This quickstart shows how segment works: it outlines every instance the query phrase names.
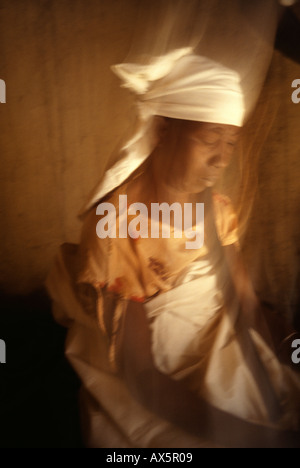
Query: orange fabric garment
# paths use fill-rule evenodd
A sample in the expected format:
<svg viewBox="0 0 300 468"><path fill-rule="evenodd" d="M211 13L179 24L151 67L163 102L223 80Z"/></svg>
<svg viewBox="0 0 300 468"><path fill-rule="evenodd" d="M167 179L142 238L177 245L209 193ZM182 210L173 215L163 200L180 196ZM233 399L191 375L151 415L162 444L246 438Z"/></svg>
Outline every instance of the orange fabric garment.
<svg viewBox="0 0 300 468"><path fill-rule="evenodd" d="M97 236L96 229L97 222L100 218L96 213L96 206L89 213L85 221L81 243L81 269L78 279L78 283L89 283L97 288L106 286L108 290L118 294L122 298L143 302L158 292L164 292L171 289L176 279L191 262L207 254L207 248L204 242L203 248L186 250L185 246L186 238L142 238L134 239L129 236L125 238L111 238L101 239ZM238 242L238 225L236 216L229 198L214 192L213 196L215 220L219 238L223 246ZM105 201L111 203L116 207L117 220L118 222L118 211L119 195L128 194L132 181L124 184L113 192ZM137 201L132 199L128 195L128 205ZM128 216L128 223L132 217Z"/></svg>
<svg viewBox="0 0 300 468"><path fill-rule="evenodd" d="M125 238L111 238L99 239L96 230L96 225L100 218L96 213L96 205L90 211L85 220L79 251L79 267L76 280L80 299L86 310L95 311L95 300L91 294L90 285L96 292L96 307L98 323L104 334L109 336L110 342L109 358L113 369L118 368L115 355L117 335L120 329L120 320L126 308L127 300L145 302L155 295L171 290L180 276L195 260L206 256L208 251L205 241L202 248L187 250L185 246L186 238L142 238L134 239L129 236ZM237 218L230 201L227 197L213 192L213 205L215 221L219 238L223 246L238 242L238 227ZM112 204L116 207L116 220L118 225L119 195L127 195L128 206L137 201L136 191L132 188L138 184L141 171L137 176L123 184L103 200ZM104 310L102 293L103 289L116 295L117 300L114 306L108 312ZM128 224L133 217L128 215Z"/></svg>

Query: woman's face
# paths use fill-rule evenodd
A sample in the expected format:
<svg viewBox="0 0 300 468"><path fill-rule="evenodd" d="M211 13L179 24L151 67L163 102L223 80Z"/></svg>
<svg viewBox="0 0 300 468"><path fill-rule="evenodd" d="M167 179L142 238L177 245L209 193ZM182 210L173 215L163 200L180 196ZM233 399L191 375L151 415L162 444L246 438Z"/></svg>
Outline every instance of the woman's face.
<svg viewBox="0 0 300 468"><path fill-rule="evenodd" d="M168 122L164 137L162 141L162 148L166 157L163 162L162 167L164 182L169 186L178 191L186 193L195 193L202 192L205 188L213 186L221 175L224 169L229 163L240 133L240 128L235 126L222 124L173 120L171 118Z"/></svg>

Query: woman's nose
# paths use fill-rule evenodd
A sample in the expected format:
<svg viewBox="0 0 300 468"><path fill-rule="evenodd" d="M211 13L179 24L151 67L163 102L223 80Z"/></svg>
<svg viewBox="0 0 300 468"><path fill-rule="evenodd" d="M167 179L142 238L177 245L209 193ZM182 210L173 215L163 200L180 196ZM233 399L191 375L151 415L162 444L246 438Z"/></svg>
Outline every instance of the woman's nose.
<svg viewBox="0 0 300 468"><path fill-rule="evenodd" d="M221 144L221 142L215 150L214 153L208 160L208 165L211 166L222 169L227 167L230 161L232 150L229 150L227 145L225 144Z"/></svg>

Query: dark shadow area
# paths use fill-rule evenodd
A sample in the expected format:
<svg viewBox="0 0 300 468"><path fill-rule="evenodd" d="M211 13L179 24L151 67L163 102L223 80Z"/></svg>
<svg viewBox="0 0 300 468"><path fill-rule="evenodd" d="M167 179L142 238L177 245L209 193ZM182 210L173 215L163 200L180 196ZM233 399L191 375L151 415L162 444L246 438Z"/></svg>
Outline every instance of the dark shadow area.
<svg viewBox="0 0 300 468"><path fill-rule="evenodd" d="M6 363L0 365L0 448L82 448L80 432L78 402L79 381L66 359L64 355L64 345L66 330L54 322L51 313L51 303L45 291L37 291L28 296L9 296L1 294L0 331L0 338L6 342Z"/></svg>
<svg viewBox="0 0 300 468"><path fill-rule="evenodd" d="M298 63L300 63L300 22L299 18L292 9L285 9L280 23L277 32L275 44L275 48L282 52L286 56ZM299 9L299 15L300 13L300 7Z"/></svg>

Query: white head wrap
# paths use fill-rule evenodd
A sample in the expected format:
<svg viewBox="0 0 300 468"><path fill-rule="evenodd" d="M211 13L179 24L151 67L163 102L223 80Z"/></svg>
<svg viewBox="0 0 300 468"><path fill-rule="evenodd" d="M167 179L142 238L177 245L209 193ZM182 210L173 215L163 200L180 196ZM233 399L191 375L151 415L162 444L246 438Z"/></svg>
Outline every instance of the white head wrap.
<svg viewBox="0 0 300 468"><path fill-rule="evenodd" d="M145 160L153 151L158 142L154 116L157 115L171 118L242 126L245 112L243 96L239 77L237 73L205 57L195 55L190 47L175 50L166 55L154 58L149 65L129 64L114 65L112 69L124 82L122 86L128 88L136 94L139 119L137 130L133 137L121 148L121 159L111 168L107 171L82 211L82 214L98 201L127 179Z"/></svg>

